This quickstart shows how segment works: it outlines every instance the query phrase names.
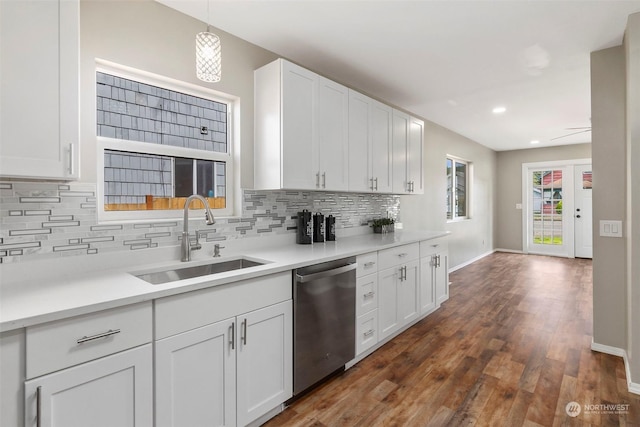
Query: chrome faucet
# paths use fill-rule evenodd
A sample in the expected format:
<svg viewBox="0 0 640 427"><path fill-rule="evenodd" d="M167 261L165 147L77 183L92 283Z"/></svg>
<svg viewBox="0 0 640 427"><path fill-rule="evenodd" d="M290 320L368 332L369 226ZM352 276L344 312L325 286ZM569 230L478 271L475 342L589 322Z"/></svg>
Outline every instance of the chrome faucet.
<svg viewBox="0 0 640 427"><path fill-rule="evenodd" d="M211 225L215 223L214 217L209 207L208 203L202 196L194 194L194 195L189 196L185 202L184 209L184 226L182 234L181 251L181 261L185 262L191 260L191 250L197 250L202 248L199 242L199 234L196 230L196 240L195 245L191 245L189 237L188 220L189 204L195 199L199 200L204 204L206 224Z"/></svg>

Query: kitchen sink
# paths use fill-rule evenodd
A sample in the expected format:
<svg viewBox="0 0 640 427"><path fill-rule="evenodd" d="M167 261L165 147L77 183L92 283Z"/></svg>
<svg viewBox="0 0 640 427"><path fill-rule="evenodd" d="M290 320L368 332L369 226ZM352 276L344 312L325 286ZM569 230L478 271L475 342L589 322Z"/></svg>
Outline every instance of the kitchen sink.
<svg viewBox="0 0 640 427"><path fill-rule="evenodd" d="M133 274L137 277L145 281L154 285L209 275L258 266L266 264L263 262L243 258L238 258L238 259L216 262L208 264L177 268L140 274Z"/></svg>

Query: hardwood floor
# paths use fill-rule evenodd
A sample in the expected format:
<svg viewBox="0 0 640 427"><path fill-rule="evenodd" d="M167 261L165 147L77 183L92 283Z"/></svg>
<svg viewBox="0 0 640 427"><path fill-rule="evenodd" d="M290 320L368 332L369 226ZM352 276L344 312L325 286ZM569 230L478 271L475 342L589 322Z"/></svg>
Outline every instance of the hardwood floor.
<svg viewBox="0 0 640 427"><path fill-rule="evenodd" d="M640 396L628 393L622 358L591 351L592 329L592 263L588 260L495 253L450 275L450 299L438 310L341 375L325 383L313 392L296 401L265 426L529 426L640 426ZM606 414L594 407L584 405L629 404L621 414ZM573 400L582 406L578 417L568 417L564 407Z"/></svg>

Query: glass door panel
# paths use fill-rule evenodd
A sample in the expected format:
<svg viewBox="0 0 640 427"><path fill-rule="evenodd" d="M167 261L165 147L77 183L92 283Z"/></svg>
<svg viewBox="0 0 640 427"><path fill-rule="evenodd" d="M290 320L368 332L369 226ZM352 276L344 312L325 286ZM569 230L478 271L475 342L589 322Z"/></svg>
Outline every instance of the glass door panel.
<svg viewBox="0 0 640 427"><path fill-rule="evenodd" d="M563 169L529 170L529 205L528 219L529 227L528 248L530 252L543 254L556 255L565 251L565 237L563 203Z"/></svg>

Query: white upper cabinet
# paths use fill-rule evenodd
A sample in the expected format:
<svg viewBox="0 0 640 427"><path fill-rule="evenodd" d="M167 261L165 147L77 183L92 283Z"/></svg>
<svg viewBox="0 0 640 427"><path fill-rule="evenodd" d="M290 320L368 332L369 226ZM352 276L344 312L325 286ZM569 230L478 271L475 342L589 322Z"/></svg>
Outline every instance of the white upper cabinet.
<svg viewBox="0 0 640 427"><path fill-rule="evenodd" d="M392 133L393 145L393 193L400 194L423 194L423 146L424 122L398 110L393 110L393 129Z"/></svg>
<svg viewBox="0 0 640 427"><path fill-rule="evenodd" d="M316 171L316 178L317 188L323 190L348 191L348 112L349 90L344 86L319 76L318 93L317 142L313 157L316 161L311 169Z"/></svg>
<svg viewBox="0 0 640 427"><path fill-rule="evenodd" d="M0 176L14 177L62 179L69 180L78 178L79 124L79 0L50 0L46 1L22 0L18 1L0 1L0 88Z"/></svg>
<svg viewBox="0 0 640 427"><path fill-rule="evenodd" d="M391 129L392 119L392 108L355 91L349 90L349 190L357 192L377 192L390 193L392 189L392 169L391 165L392 151Z"/></svg>
<svg viewBox="0 0 640 427"><path fill-rule="evenodd" d="M254 180L256 189L293 189L346 191L348 187L348 89L303 68L281 59L279 59L255 71L255 134L254 149L255 175Z"/></svg>
<svg viewBox="0 0 640 427"><path fill-rule="evenodd" d="M423 194L423 154L424 122L283 59L279 59L256 70L254 76L254 132L254 188L260 190L279 189L345 191L368 193Z"/></svg>
<svg viewBox="0 0 640 427"><path fill-rule="evenodd" d="M424 130L424 122L411 116L409 124L408 154L407 155L407 172L408 180L410 183L410 193L415 194L424 194L424 171L423 164Z"/></svg>

